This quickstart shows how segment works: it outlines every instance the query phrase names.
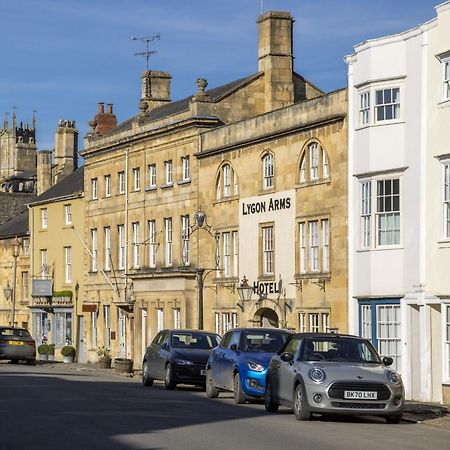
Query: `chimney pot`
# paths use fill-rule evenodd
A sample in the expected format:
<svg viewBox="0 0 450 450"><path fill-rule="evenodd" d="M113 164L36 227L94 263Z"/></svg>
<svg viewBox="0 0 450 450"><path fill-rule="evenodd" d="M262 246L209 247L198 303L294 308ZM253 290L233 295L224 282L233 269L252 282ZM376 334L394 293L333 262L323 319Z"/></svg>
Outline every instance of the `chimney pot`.
<svg viewBox="0 0 450 450"><path fill-rule="evenodd" d="M113 105L114 104L110 103L108 104L107 105L107 113L112 114L113 112Z"/></svg>
<svg viewBox="0 0 450 450"><path fill-rule="evenodd" d="M104 102L99 102L98 105L98 112L100 113L104 113Z"/></svg>

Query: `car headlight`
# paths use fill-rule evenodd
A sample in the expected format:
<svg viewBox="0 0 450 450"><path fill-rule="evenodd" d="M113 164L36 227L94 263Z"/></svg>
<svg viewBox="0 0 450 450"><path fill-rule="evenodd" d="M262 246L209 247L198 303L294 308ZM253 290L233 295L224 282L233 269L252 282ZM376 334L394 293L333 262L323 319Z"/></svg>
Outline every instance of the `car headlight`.
<svg viewBox="0 0 450 450"><path fill-rule="evenodd" d="M247 365L249 369L258 372L262 372L264 371L264 367L260 364L253 361L247 361Z"/></svg>
<svg viewBox="0 0 450 450"><path fill-rule="evenodd" d="M192 365L195 364L191 361L182 359L175 359L174 362L175 364L182 365Z"/></svg>
<svg viewBox="0 0 450 450"><path fill-rule="evenodd" d="M326 376L325 372L322 369L318 368L314 368L309 371L309 376L312 381L316 383L321 383L325 380Z"/></svg>
<svg viewBox="0 0 450 450"><path fill-rule="evenodd" d="M394 371L389 371L387 374L389 381L394 384L398 384L400 383L401 379L400 375L396 372Z"/></svg>

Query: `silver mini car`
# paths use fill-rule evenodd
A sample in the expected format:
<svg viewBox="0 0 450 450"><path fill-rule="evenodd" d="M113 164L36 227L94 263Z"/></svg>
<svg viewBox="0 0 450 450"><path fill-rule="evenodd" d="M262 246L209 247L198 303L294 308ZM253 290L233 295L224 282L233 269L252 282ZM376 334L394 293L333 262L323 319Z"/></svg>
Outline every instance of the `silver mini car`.
<svg viewBox="0 0 450 450"><path fill-rule="evenodd" d="M282 350L272 358L267 375L265 394L265 407L267 412L276 412L280 405L292 407L297 420L308 420L312 413L323 413L384 416L388 423L399 423L402 417L404 402L404 387L400 376L396 371L389 368L393 361L390 357L381 358L368 340L361 337L331 333L302 333L291 335Z"/></svg>

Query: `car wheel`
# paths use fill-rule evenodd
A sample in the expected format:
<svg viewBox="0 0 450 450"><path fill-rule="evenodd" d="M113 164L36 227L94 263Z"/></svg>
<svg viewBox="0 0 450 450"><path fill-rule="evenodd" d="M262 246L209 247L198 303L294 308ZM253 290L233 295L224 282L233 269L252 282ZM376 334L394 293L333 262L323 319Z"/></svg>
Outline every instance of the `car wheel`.
<svg viewBox="0 0 450 450"><path fill-rule="evenodd" d="M385 416L385 419L388 424L398 424L401 422L402 416L403 415L399 414L397 415L393 415Z"/></svg>
<svg viewBox="0 0 450 450"><path fill-rule="evenodd" d="M176 385L171 365L169 362L166 366L164 379L165 387L167 390L171 390L175 389Z"/></svg>
<svg viewBox="0 0 450 450"><path fill-rule="evenodd" d="M142 382L144 386L152 386L154 381L154 379L149 376L149 370L148 363L146 360L143 365L142 378Z"/></svg>
<svg viewBox="0 0 450 450"><path fill-rule="evenodd" d="M279 404L274 401L273 396L273 391L272 384L269 379L267 379L265 393L264 398L265 408L267 412L271 412L275 413L277 412L279 408Z"/></svg>
<svg viewBox="0 0 450 450"><path fill-rule="evenodd" d="M36 359L34 358L30 359L29 359L25 362L27 362L27 365L34 365L32 366L36 365Z"/></svg>
<svg viewBox="0 0 450 450"><path fill-rule="evenodd" d="M240 376L237 372L234 377L234 402L237 404L241 404L245 403L246 399L246 396L242 389L240 380Z"/></svg>
<svg viewBox="0 0 450 450"><path fill-rule="evenodd" d="M307 401L306 394L304 386L301 383L296 386L294 393L294 397L293 401L294 405L294 414L296 419L300 421L309 420L311 415L309 411Z"/></svg>
<svg viewBox="0 0 450 450"><path fill-rule="evenodd" d="M12 359L11 362L11 364L18 364L19 362L19 360L17 359Z"/></svg>
<svg viewBox="0 0 450 450"><path fill-rule="evenodd" d="M206 394L208 398L217 398L219 395L219 390L214 386L212 378L211 369L208 369L206 375Z"/></svg>

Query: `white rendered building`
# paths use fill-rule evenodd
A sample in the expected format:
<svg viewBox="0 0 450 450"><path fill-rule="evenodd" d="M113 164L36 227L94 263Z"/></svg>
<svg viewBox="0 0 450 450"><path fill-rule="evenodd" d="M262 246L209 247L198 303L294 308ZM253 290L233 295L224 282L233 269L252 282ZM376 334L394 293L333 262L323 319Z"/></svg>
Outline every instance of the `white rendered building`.
<svg viewBox="0 0 450 450"><path fill-rule="evenodd" d="M370 338L382 355L394 357L394 367L402 373L408 398L426 401L449 402L450 395L450 138L450 1L436 7L438 17L413 29L394 35L367 41L356 46L354 54L347 57L349 86L349 331Z"/></svg>

